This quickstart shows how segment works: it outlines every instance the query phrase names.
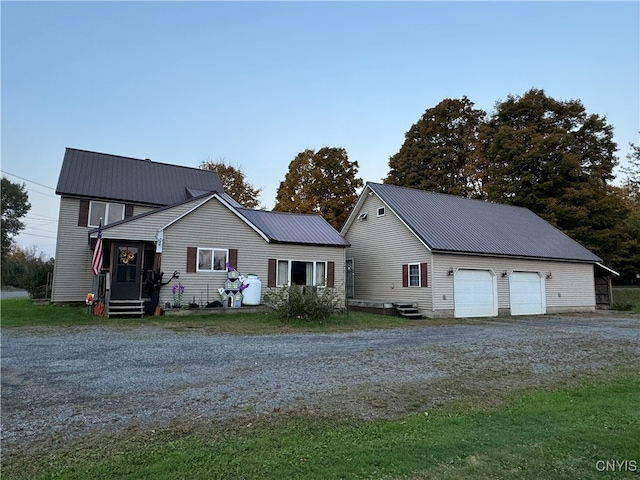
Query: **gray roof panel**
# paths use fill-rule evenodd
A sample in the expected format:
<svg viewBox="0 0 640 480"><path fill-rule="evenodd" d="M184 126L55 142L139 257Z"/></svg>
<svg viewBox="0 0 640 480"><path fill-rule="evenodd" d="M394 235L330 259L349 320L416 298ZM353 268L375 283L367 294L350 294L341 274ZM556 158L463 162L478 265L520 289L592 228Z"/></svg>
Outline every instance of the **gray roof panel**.
<svg viewBox="0 0 640 480"><path fill-rule="evenodd" d="M278 243L290 243L314 245L322 245L346 247L350 245L325 219L318 215L312 215L239 208L237 210L254 225L269 237L271 241Z"/></svg>
<svg viewBox="0 0 640 480"><path fill-rule="evenodd" d="M67 148L57 186L56 193L63 196L86 197L123 202L163 206L178 203L189 198L189 189L193 192L222 192L223 188L217 173L213 171L174 165L114 155Z"/></svg>
<svg viewBox="0 0 640 480"><path fill-rule="evenodd" d="M494 203L397 186L371 182L367 184L414 232L431 250L455 252L600 262L600 258L534 213L525 208Z"/></svg>

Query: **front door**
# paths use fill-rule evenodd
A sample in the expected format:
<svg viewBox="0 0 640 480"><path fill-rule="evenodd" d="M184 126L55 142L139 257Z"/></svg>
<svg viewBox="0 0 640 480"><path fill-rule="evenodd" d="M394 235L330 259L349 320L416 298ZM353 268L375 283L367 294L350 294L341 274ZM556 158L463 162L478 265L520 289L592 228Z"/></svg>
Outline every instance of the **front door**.
<svg viewBox="0 0 640 480"><path fill-rule="evenodd" d="M111 283L111 298L115 300L138 300L140 297L141 275L141 265L143 257L142 252L142 244L136 243L116 243L112 251L112 260L114 264Z"/></svg>

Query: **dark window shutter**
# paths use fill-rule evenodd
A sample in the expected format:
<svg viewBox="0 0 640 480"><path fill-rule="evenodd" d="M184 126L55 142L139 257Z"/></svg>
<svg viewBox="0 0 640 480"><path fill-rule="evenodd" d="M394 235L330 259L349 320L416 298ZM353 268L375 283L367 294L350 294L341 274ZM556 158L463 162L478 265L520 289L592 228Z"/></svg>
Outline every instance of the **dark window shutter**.
<svg viewBox="0 0 640 480"><path fill-rule="evenodd" d="M125 218L127 218L133 216L134 206L131 204L125 204Z"/></svg>
<svg viewBox="0 0 640 480"><path fill-rule="evenodd" d="M428 276L427 263L421 263L420 266L421 283L421 287L427 287L428 285Z"/></svg>
<svg viewBox="0 0 640 480"><path fill-rule="evenodd" d="M269 259L268 262L268 287L275 287L276 285L276 259Z"/></svg>
<svg viewBox="0 0 640 480"><path fill-rule="evenodd" d="M231 266L237 270L238 270L238 250L236 249L229 249L228 254L228 262Z"/></svg>
<svg viewBox="0 0 640 480"><path fill-rule="evenodd" d="M408 264L403 264L402 267L402 286L404 287L408 287Z"/></svg>
<svg viewBox="0 0 640 480"><path fill-rule="evenodd" d="M187 264L186 271L189 273L196 272L197 252L197 248L195 247L187 247Z"/></svg>
<svg viewBox="0 0 640 480"><path fill-rule="evenodd" d="M329 288L333 288L335 284L335 262L331 261L327 263L327 285Z"/></svg>
<svg viewBox="0 0 640 480"><path fill-rule="evenodd" d="M80 200L79 212L78 221L78 226L86 227L88 226L89 208L89 200Z"/></svg>

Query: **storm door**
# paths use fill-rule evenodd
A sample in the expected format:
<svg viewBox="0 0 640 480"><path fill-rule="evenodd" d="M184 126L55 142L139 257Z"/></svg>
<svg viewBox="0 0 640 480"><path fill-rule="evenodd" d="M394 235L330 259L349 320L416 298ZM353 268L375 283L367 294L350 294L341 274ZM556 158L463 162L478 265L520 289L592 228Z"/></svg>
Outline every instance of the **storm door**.
<svg viewBox="0 0 640 480"><path fill-rule="evenodd" d="M351 258L346 259L346 298L354 298L354 260Z"/></svg>
<svg viewBox="0 0 640 480"><path fill-rule="evenodd" d="M141 276L141 265L143 257L142 253L142 244L136 243L116 243L112 251L112 257L114 265L111 282L111 298L114 300L137 300L140 298Z"/></svg>

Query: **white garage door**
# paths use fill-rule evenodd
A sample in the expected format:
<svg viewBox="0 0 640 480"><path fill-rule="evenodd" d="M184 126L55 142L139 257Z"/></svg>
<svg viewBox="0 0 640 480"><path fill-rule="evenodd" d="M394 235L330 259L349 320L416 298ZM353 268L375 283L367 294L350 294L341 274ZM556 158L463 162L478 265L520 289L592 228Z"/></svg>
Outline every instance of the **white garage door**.
<svg viewBox="0 0 640 480"><path fill-rule="evenodd" d="M509 276L510 295L511 315L520 315L545 314L546 308L544 282L544 278L537 273L533 272L514 272Z"/></svg>
<svg viewBox="0 0 640 480"><path fill-rule="evenodd" d="M484 270L465 270L461 269L456 272L454 278L454 291L455 317L481 317L496 316L498 312L496 286L495 278L490 271Z"/></svg>

